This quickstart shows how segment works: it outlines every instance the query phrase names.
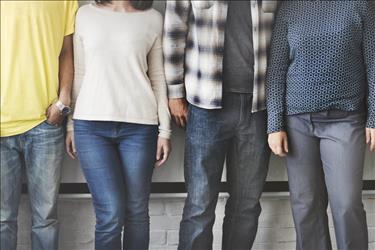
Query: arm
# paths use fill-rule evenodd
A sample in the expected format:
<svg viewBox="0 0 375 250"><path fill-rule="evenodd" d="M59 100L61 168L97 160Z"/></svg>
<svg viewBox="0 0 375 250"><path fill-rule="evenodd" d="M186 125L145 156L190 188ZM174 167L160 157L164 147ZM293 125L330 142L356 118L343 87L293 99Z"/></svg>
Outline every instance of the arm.
<svg viewBox="0 0 375 250"><path fill-rule="evenodd" d="M366 129L366 142L370 144L370 150L375 152L375 33L374 29L375 25L375 3L367 0L367 10L365 18L363 22L364 28L363 44L364 58L366 68L367 72L368 90L368 115Z"/></svg>
<svg viewBox="0 0 375 250"><path fill-rule="evenodd" d="M170 121L171 119L168 107L167 87L165 79L163 63L163 57L161 37L161 30L160 33L156 39L151 50L148 55L148 76L150 80L153 92L156 98L158 107L159 127L159 136L164 138L169 139L171 135L171 128Z"/></svg>
<svg viewBox="0 0 375 250"><path fill-rule="evenodd" d="M286 3L283 3L278 13L276 20L272 38L270 59L268 68L266 88L267 96L268 122L268 131L269 135L268 142L273 153L279 156L284 156L289 152L287 135L285 131L285 113L286 85L287 73L289 66L289 50L290 50L287 37L288 33L286 8Z"/></svg>
<svg viewBox="0 0 375 250"><path fill-rule="evenodd" d="M166 8L164 24L163 48L165 61L165 74L168 86L168 90L169 98L181 98L185 97L184 74L185 73L184 69L185 53L188 30L188 21L191 9L191 4L189 0L172 0L166 2Z"/></svg>
<svg viewBox="0 0 375 250"><path fill-rule="evenodd" d="M83 80L85 73L85 63L83 42L81 37L76 33L74 36L74 77L72 91L71 105L73 109L74 109L77 98L80 91ZM73 122L72 118L73 116L71 113L68 118L67 129L68 132L73 130Z"/></svg>
<svg viewBox="0 0 375 250"><path fill-rule="evenodd" d="M169 112L168 105L167 89L164 71L163 59L162 36L162 19L160 16L160 26L159 31L152 47L149 53L147 58L148 64L148 71L147 73L150 80L152 89L157 102L159 125L159 136L157 144L156 162L156 166L160 166L165 163L169 156L171 149L170 141L171 131L171 117Z"/></svg>
<svg viewBox="0 0 375 250"><path fill-rule="evenodd" d="M368 6L367 15L364 21L364 32L363 43L364 59L367 71L368 89L369 90L368 97L368 113L367 128L375 128L375 29L375 3L367 2Z"/></svg>
<svg viewBox="0 0 375 250"><path fill-rule="evenodd" d="M66 106L70 106L71 98L71 92L73 76L73 48L72 35L74 31L75 14L78 8L78 2L75 0L71 1L64 1L63 4L64 7L62 11L65 13L65 17L63 21L64 25L64 38L61 51L59 57L59 75L58 73L59 82L58 99ZM57 106L53 104L47 110L46 115L49 123L54 124L60 124L64 118L61 113Z"/></svg>
<svg viewBox="0 0 375 250"><path fill-rule="evenodd" d="M268 134L276 132L285 131L285 113L286 85L287 73L289 66L289 52L290 50L287 36L288 32L286 12L286 4L283 3L277 16L272 37L271 49L268 69L267 74L266 90L267 94L268 124Z"/></svg>
<svg viewBox="0 0 375 250"><path fill-rule="evenodd" d="M187 103L185 97L185 88L184 79L185 71L184 67L186 44L187 36L189 28L188 24L191 8L191 4L190 0L172 0L167 1L164 25L164 30L163 47L165 63L165 74L168 87L169 105L173 119L179 127L185 127L187 120Z"/></svg>
<svg viewBox="0 0 375 250"><path fill-rule="evenodd" d="M71 102L71 93L73 78L73 40L72 35L67 35L64 39L62 51L61 51L59 59L59 100L63 102L66 106L69 106Z"/></svg>
<svg viewBox="0 0 375 250"><path fill-rule="evenodd" d="M71 104L72 109L74 109L77 98L80 91L83 80L85 73L85 58L83 43L82 38L76 33L74 36L74 77ZM73 132L73 114L69 114L67 124L66 146L66 150L69 155L74 159L76 158L76 151Z"/></svg>
<svg viewBox="0 0 375 250"><path fill-rule="evenodd" d="M59 56L59 95L58 99L66 106L70 106L71 100L71 92L73 77L73 52L72 35L68 35L64 37L63 45L61 52ZM64 118L61 114L60 110L53 103L48 109L46 115L49 123L54 124L60 124Z"/></svg>

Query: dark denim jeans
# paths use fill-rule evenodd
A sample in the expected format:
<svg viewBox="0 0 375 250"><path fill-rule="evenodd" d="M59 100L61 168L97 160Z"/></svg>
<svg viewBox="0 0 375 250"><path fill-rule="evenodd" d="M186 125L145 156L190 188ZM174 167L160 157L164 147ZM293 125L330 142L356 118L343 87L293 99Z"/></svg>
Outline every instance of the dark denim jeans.
<svg viewBox="0 0 375 250"><path fill-rule="evenodd" d="M32 230L31 237L33 250L56 250L58 246L57 198L59 189L61 168L64 152L64 135L62 127L55 127L44 122L34 128L20 135L5 137L1 137L1 167L0 172L1 178L0 182L1 198L0 218L1 216L0 245L0 250L15 250L17 242L17 225L18 209L20 201L22 181L22 168L25 168L28 189L32 213Z"/></svg>
<svg viewBox="0 0 375 250"><path fill-rule="evenodd" d="M179 250L211 250L213 237L212 228L215 218L215 211L225 158L227 167L227 178L230 196L226 205L223 229L223 249L230 250L250 250L256 235L259 215L261 211L259 200L262 192L267 173L270 153L267 142L266 125L266 112L251 113L252 95L244 94L226 93L223 98L224 104L223 109L217 110L207 110L190 105L189 109L186 139L185 166L185 177L188 194L185 204L180 232Z"/></svg>
<svg viewBox="0 0 375 250"><path fill-rule="evenodd" d="M123 249L130 250L147 250L149 245L149 225L148 204L153 170L155 161L158 132L157 126L115 122L107 122L74 120L74 133L78 156L92 196L96 215L95 250L121 250L121 234L123 230Z"/></svg>

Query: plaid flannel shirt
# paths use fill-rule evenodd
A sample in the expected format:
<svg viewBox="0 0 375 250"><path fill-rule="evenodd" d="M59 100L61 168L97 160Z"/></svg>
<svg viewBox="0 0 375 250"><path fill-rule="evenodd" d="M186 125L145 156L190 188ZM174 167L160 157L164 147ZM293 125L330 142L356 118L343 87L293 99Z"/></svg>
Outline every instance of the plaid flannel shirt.
<svg viewBox="0 0 375 250"><path fill-rule="evenodd" d="M166 6L163 46L165 61L165 72L168 86L169 98L186 98L188 102L196 106L207 109L218 109L222 107L222 77L224 44L228 2L211 0L206 1L190 0L168 0ZM277 1L265 0L251 0L251 11L253 27L254 67L253 112L265 109L265 79L267 64L267 54L272 33L274 17L277 7Z"/></svg>

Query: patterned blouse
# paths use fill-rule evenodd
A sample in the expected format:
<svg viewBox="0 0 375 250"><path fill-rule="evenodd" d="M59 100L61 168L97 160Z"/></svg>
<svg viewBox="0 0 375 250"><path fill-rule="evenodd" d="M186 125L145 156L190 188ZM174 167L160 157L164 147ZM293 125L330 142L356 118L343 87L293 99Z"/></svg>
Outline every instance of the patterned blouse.
<svg viewBox="0 0 375 250"><path fill-rule="evenodd" d="M285 115L316 112L337 109L347 111L356 111L367 106L368 112L367 127L375 128L375 3L370 1L362 0L354 1L284 1L281 5L275 25L272 41L271 52L267 77L267 83L268 133L285 130Z"/></svg>

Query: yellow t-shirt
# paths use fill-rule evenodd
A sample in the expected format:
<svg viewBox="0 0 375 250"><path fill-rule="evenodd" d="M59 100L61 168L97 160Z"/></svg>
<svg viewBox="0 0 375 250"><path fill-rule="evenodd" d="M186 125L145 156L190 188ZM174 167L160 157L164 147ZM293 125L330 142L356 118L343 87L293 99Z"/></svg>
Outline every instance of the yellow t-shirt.
<svg viewBox="0 0 375 250"><path fill-rule="evenodd" d="M16 135L28 131L45 120L46 108L58 99L59 81L58 77L59 67L59 57L62 47L64 37L73 33L75 16L78 6L77 0L71 1L1 1L1 133L1 137Z"/></svg>

